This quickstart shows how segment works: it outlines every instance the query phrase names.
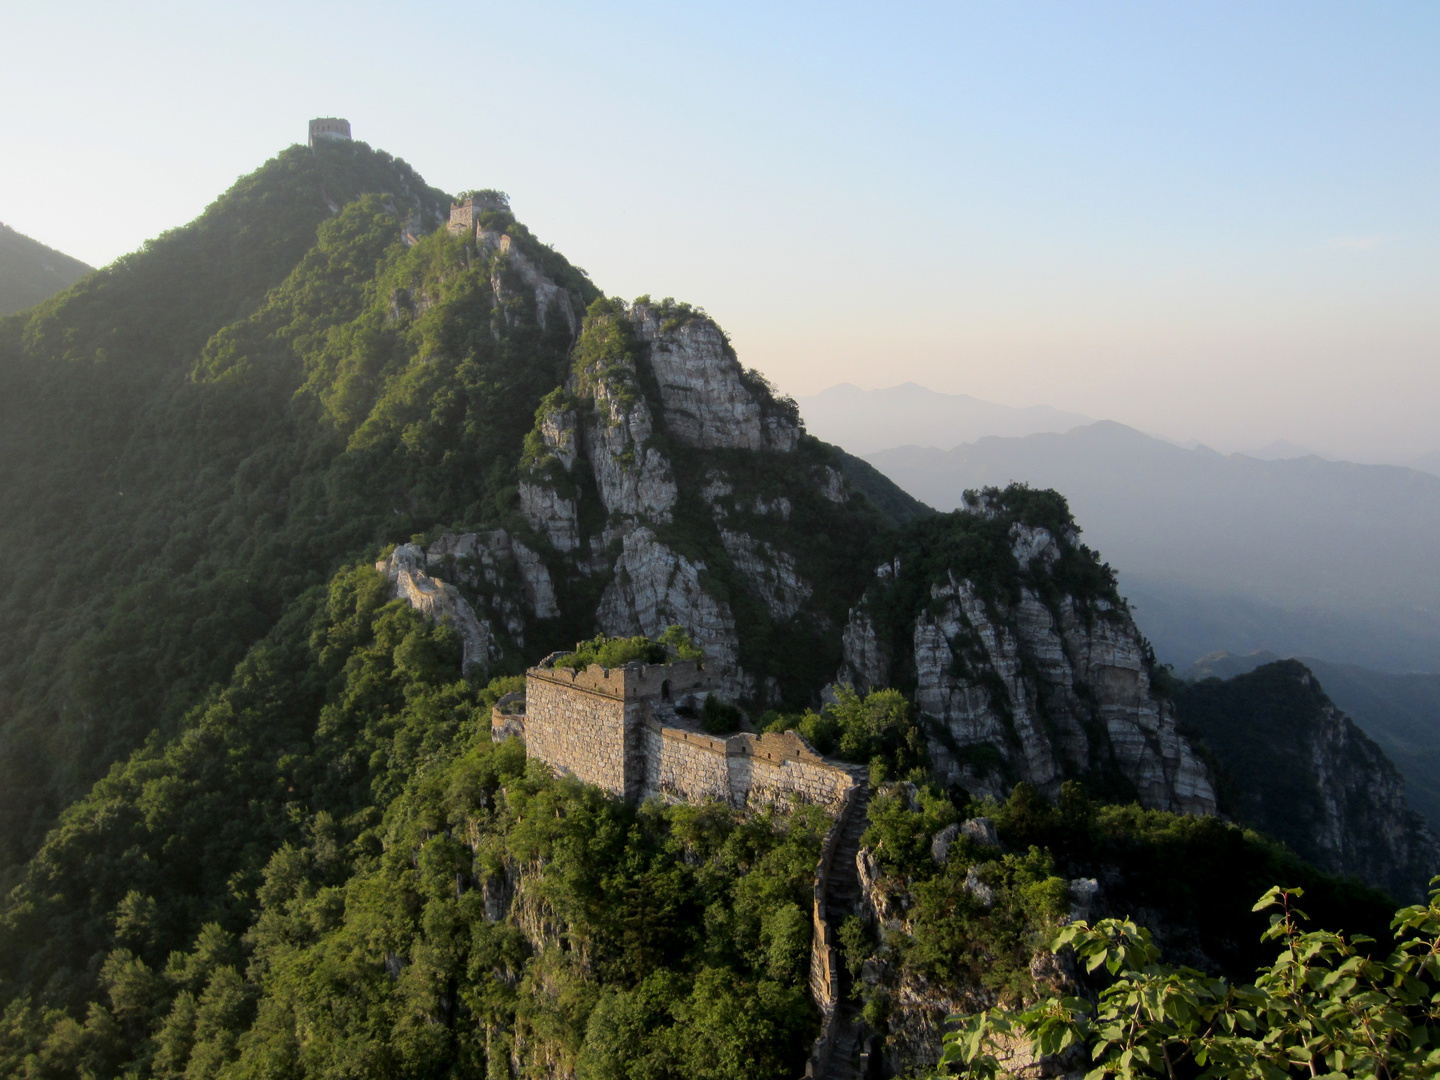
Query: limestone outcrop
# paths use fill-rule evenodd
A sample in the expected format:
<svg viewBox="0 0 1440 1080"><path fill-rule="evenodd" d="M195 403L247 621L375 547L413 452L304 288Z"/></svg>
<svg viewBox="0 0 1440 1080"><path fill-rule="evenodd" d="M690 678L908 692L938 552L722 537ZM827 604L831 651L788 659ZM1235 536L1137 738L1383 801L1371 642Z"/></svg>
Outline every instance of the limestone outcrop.
<svg viewBox="0 0 1440 1080"><path fill-rule="evenodd" d="M1065 779L1093 772L1116 774L1145 807L1197 814L1216 812L1215 790L1207 769L1178 729L1172 704L1151 687L1149 650L1112 585L1078 597L1060 585L1099 567L1075 535L1009 518L984 505L974 515L995 526L970 530L991 536L991 550L1006 542L1011 565L999 570L989 563L990 580L979 580L942 560L906 566L897 560L880 565L868 596L852 610L843 638L845 661L838 677L862 690L914 678L916 707L929 720L931 764L938 779L987 797L1002 798L1020 780L1053 797ZM879 627L875 614L908 589L924 600L906 621ZM897 653L908 662L908 673L894 670Z"/></svg>
<svg viewBox="0 0 1440 1080"><path fill-rule="evenodd" d="M478 229L476 238L479 248L498 251L504 261L498 265L491 282L497 298L503 302L509 290L499 266L503 266L512 272L533 296L537 322L544 330L556 319L562 320L572 338L578 333L579 319L567 291L546 275L513 241L509 235Z"/></svg>
<svg viewBox="0 0 1440 1080"><path fill-rule="evenodd" d="M779 621L789 620L795 616L813 593L813 588L798 575L795 558L767 541L759 540L747 533L720 528L721 542L735 567L750 580L764 601L772 617Z"/></svg>
<svg viewBox="0 0 1440 1080"><path fill-rule="evenodd" d="M444 534L426 550L426 564L432 568L445 568L455 581L469 589L476 602L481 603L504 625L518 647L524 648L525 606L536 619L554 618L559 614L553 582L548 569L538 555L502 528L484 533Z"/></svg>
<svg viewBox="0 0 1440 1080"><path fill-rule="evenodd" d="M746 383L746 375L719 327L713 321L686 308L675 310L638 301L629 312L636 339L646 348L649 367L656 378L670 436L684 445L702 448L735 448L787 452L795 450L802 432L796 415L768 407L770 394L761 395Z"/></svg>
<svg viewBox="0 0 1440 1080"><path fill-rule="evenodd" d="M596 613L597 624L604 633L613 636L645 635L657 638L670 625L682 625L694 642L704 650L717 688L730 700L750 696L754 691L753 683L739 667L737 626L728 605L708 594L700 580L705 564L689 560L659 541L649 528L640 528L624 536L612 580L606 588Z"/></svg>
<svg viewBox="0 0 1440 1080"><path fill-rule="evenodd" d="M608 634L659 634L667 625L680 624L706 652L719 688L731 699L754 697L758 681L741 667L739 630L730 595L715 585L715 560L674 539L684 479L672 459L680 448L704 451L746 451L761 455L792 455L804 434L792 403L778 401L760 378L742 370L722 331L706 316L682 305L609 302L609 311L593 310L565 387L543 402L526 446L518 488L521 515L539 543L512 539L516 559L532 567L549 564L551 573L605 579L594 614L596 629ZM705 478L690 477L713 520L715 547L771 619L781 624L797 617L815 593L813 585L802 576L794 553L726 516L760 516L784 524L794 509L788 494L746 494L735 501L736 484L712 469ZM823 466L802 465L799 472L829 502L846 498L841 474ZM534 586L526 588L536 612L545 606Z"/></svg>

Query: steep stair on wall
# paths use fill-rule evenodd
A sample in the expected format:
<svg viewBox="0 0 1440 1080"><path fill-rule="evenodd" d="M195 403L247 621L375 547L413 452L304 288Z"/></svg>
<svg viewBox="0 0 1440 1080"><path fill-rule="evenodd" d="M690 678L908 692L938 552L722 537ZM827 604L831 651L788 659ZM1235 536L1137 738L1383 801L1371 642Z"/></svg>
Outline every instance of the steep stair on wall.
<svg viewBox="0 0 1440 1080"><path fill-rule="evenodd" d="M867 813L869 786L862 780L855 797L855 805L840 835L828 876L825 898L826 920L837 933L845 918L860 912L861 890L857 862L862 837L869 825ZM860 1077L866 1030L861 1014L860 1002L852 997L852 979L842 959L838 973L839 1000L835 1020L835 1038L822 1080L856 1080Z"/></svg>

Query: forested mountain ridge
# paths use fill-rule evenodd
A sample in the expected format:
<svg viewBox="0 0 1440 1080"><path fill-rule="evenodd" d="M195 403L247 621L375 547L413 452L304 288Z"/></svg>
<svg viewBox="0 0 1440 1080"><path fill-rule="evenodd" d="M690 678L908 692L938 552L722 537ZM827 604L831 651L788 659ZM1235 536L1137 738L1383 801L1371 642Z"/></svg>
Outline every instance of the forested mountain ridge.
<svg viewBox="0 0 1440 1080"><path fill-rule="evenodd" d="M1372 930L1385 905L1371 892L1325 879L1264 839L1214 819L1210 778L1177 729L1157 670L1098 554L1084 546L1062 496L1019 487L983 492L967 510L937 516L802 427L792 405L740 363L719 325L687 304L609 298L517 221L499 193L485 192L470 223L441 228L447 201L402 163L356 142L287 149L192 223L0 328L0 520L12 551L41 553L0 570L0 748L10 880L0 920L0 1071L19 1076L782 1076L796 1074L819 1019L806 993L815 865L827 825L812 807L627 806L526 761L518 743L491 743L488 710L527 662L596 632L652 634L674 622L705 648L721 689L760 726L794 729L868 772L877 790L865 843L895 897L916 893L906 956L884 956L898 989L922 979L963 1001L1011 1000L1032 991L1031 956L1066 908L1067 876L1098 875L1104 904L1153 908L1181 953L1234 967L1253 922L1241 903L1280 876L1308 883L1323 914ZM374 568L403 554L475 618L477 649ZM1005 850L934 846L948 828L990 813ZM1223 912L1200 912L1193 895L1223 865ZM858 971L876 943L853 923L845 950ZM1144 871L1156 858L1189 867L1157 882ZM884 994L866 1001L884 1035Z"/></svg>
<svg viewBox="0 0 1440 1080"><path fill-rule="evenodd" d="M1440 675L1418 673L1396 674L1375 671L1355 665L1335 664L1307 656L1296 657L1319 679L1327 696L1377 742L1405 777L1407 801L1436 829L1440 829L1440 712ZM1247 654L1215 653L1204 656L1178 675L1193 682L1210 676L1226 679L1283 659L1267 649Z"/></svg>
<svg viewBox="0 0 1440 1080"><path fill-rule="evenodd" d="M1408 901L1418 900L1440 864L1440 839L1406 801L1403 777L1381 748L1335 707L1312 672L1298 660L1275 661L1223 681L1213 677L1172 687L1183 729L1211 752L1219 768L1221 807L1248 825L1284 841L1316 867L1356 875Z"/></svg>
<svg viewBox="0 0 1440 1080"><path fill-rule="evenodd" d="M53 249L0 223L0 317L13 314L40 302L91 272L92 268L80 261Z"/></svg>
<svg viewBox="0 0 1440 1080"><path fill-rule="evenodd" d="M412 254L415 238L434 229L447 201L402 164L357 142L292 148L240 182L193 223L166 235L30 312L0 323L0 530L16 550L66 552L42 576L19 564L0 571L0 632L7 660L0 672L5 862L17 859L56 809L158 724L164 731L274 623L285 603L308 584L325 581L342 553L407 528L414 506L450 497L436 488L469 484L460 507L494 494L484 439L431 485L386 467L404 391L380 402L387 357L366 356L366 370L332 370L347 338L401 354L456 329L453 304L440 304L420 328L383 329L389 298L379 302L375 279L387 266L408 279L439 275L423 261L444 235ZM553 385L569 341L550 343L551 369L536 371L534 346L476 378L538 397ZM466 407L455 402L444 422L464 426ZM379 415L356 436L376 403Z"/></svg>

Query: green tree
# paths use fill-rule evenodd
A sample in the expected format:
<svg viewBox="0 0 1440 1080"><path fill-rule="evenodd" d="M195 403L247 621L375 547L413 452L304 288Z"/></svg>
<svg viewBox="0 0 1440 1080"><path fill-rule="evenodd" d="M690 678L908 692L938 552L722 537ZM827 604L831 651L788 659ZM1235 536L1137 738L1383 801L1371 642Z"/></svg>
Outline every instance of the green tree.
<svg viewBox="0 0 1440 1080"><path fill-rule="evenodd" d="M1063 928L1052 941L1054 951L1070 949L1089 975L1109 980L1093 999L1076 993L1047 995L1027 1009L998 1009L953 1019L960 1027L946 1038L942 1064L962 1076L992 1078L1046 1056L1073 1063L1088 1057L1087 1080L1153 1077L1311 1077L1392 1079L1434 1077L1440 1069L1440 887L1434 888L1428 904L1402 908L1393 918L1394 946L1384 957L1367 951L1373 939L1302 927L1305 917L1294 905L1302 890L1275 887L1254 908L1273 913L1264 939L1281 945L1274 962L1259 971L1253 984L1236 985L1193 969L1164 965L1148 931L1128 920L1104 919L1092 927L1080 921Z"/></svg>

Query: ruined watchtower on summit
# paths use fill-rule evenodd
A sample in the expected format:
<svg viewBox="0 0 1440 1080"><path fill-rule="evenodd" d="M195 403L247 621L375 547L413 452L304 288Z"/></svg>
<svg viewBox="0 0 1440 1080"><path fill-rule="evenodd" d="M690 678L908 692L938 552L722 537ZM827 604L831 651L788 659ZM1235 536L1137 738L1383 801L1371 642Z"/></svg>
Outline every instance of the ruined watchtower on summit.
<svg viewBox="0 0 1440 1080"><path fill-rule="evenodd" d="M494 210L510 212L508 197L505 193L491 190L466 193L459 201L452 204L447 231L453 235L474 235L479 216L485 212Z"/></svg>
<svg viewBox="0 0 1440 1080"><path fill-rule="evenodd" d="M348 141L352 138L350 124L347 119L331 117L310 119L309 124L309 132L308 145L314 147L318 140L333 140Z"/></svg>

